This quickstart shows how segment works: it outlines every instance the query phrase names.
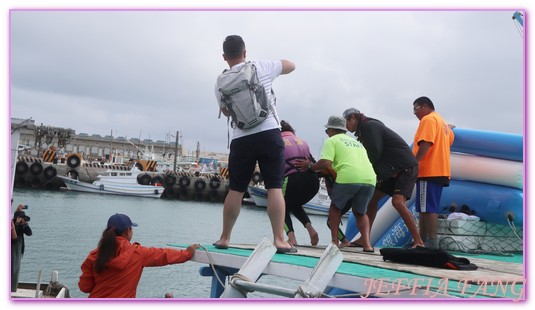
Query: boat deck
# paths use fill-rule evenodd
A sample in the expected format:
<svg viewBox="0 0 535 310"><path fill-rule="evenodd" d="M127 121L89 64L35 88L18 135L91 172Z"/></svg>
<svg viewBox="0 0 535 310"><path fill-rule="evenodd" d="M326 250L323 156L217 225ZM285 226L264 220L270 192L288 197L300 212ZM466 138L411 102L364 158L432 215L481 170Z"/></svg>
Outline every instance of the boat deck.
<svg viewBox="0 0 535 310"><path fill-rule="evenodd" d="M41 289L36 295L36 291L34 287L34 289L21 288L19 288L18 287L17 292L12 292L11 294L11 298L42 298L43 296L43 292Z"/></svg>
<svg viewBox="0 0 535 310"><path fill-rule="evenodd" d="M394 298L398 299L411 298L439 299L446 298L501 298L513 300L521 300L525 299L524 286L523 254L515 254L511 257L487 255L477 255L450 252L456 256L465 257L478 266L477 270L465 271L411 265L384 261L377 247L374 253L364 253L361 248L342 248L343 260L328 284L328 288L337 288L341 291L355 292L345 297L358 298ZM304 246L297 246L298 252L294 254L275 254L264 270L264 274L304 281L308 279L327 246L308 247ZM192 260L196 262L210 264L221 267L239 270L254 250L255 245L233 244L227 249L218 249L211 245L205 245L197 251ZM172 244L172 246L184 248L188 246ZM326 293L323 297L334 297Z"/></svg>

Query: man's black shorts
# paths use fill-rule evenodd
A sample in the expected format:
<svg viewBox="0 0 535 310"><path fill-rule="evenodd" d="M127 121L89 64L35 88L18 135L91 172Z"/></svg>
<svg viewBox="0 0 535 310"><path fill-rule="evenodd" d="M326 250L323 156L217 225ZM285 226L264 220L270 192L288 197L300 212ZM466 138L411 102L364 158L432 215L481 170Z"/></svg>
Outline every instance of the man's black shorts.
<svg viewBox="0 0 535 310"><path fill-rule="evenodd" d="M376 188L387 195L392 196L395 194L400 194L404 196L407 200L411 197L417 178L419 170L417 165L416 165L400 171L397 176L378 182Z"/></svg>
<svg viewBox="0 0 535 310"><path fill-rule="evenodd" d="M228 166L230 182L229 186L232 191L245 192L249 184L257 162L264 181L265 189L278 188L282 188L284 169L284 143L282 139L280 130L277 128L264 131L232 140L230 147L229 162Z"/></svg>

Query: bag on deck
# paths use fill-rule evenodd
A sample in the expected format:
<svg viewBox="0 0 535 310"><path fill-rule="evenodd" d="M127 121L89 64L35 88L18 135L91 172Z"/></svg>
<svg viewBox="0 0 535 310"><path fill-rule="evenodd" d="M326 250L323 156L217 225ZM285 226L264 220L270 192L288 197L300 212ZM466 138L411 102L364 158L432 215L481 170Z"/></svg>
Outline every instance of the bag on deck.
<svg viewBox="0 0 535 310"><path fill-rule="evenodd" d="M434 250L423 247L419 247L415 248L382 248L380 251L384 261L389 260L393 262L441 268L459 270L476 270L478 265L473 264L467 259L463 257L456 257L442 250Z"/></svg>
<svg viewBox="0 0 535 310"><path fill-rule="evenodd" d="M270 107L265 89L259 81L256 68L251 62L247 62L237 69L226 70L218 77L217 82L218 91L221 95L221 100L230 112L234 125L241 129L247 129L252 128L260 124L267 117Z"/></svg>

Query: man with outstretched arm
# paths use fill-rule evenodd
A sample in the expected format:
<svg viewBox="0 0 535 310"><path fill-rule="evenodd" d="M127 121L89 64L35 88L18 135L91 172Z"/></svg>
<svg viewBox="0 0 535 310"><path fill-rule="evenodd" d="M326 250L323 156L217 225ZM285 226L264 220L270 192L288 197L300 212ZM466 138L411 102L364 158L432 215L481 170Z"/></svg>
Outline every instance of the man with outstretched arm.
<svg viewBox="0 0 535 310"><path fill-rule="evenodd" d="M267 210L271 225L274 238L274 243L279 253L296 252L297 250L286 241L284 230L285 208L284 198L282 192L282 185L284 170L284 146L278 121L274 95L272 91L272 84L275 78L282 74L289 74L295 70L295 65L287 60L276 60L274 61L253 61L260 82L263 86L271 106L267 116L262 122L253 128L243 129L233 126L233 134L231 143L228 163L229 175L229 191L225 199L223 213L223 228L220 238L212 244L217 248L228 248L230 241L232 230L241 210L242 200L256 166L257 162L264 181L268 196ZM239 35L231 35L226 37L223 46L223 58L231 69L246 65L246 52L244 40ZM227 117L231 115L223 100L216 84L216 96L220 110Z"/></svg>

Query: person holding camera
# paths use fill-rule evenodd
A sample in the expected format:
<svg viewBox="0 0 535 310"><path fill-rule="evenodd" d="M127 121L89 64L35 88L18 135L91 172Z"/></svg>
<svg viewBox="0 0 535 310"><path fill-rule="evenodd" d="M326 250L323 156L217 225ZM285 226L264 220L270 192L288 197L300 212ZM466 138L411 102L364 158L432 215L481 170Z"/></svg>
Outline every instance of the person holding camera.
<svg viewBox="0 0 535 310"><path fill-rule="evenodd" d="M25 214L22 210L27 208L27 206L20 204L14 214L13 218L11 222L11 292L16 292L19 280L19 276L22 258L25 250L24 235L30 236L32 235L32 231L28 223L30 221L30 217Z"/></svg>

